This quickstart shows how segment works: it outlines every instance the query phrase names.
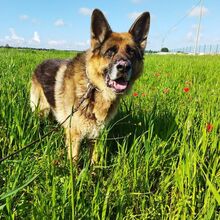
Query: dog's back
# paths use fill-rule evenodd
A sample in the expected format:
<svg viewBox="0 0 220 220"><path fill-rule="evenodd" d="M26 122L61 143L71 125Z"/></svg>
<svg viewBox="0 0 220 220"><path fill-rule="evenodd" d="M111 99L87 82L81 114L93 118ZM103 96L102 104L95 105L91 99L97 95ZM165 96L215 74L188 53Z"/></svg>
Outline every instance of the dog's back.
<svg viewBox="0 0 220 220"><path fill-rule="evenodd" d="M55 59L50 59L43 62L36 68L32 77L31 91L30 96L31 107L33 112L38 107L41 115L47 115L51 111L56 114L56 110L60 106L63 99L64 101L66 96L67 98L70 92L72 97L75 93L76 87L80 85L75 81L79 80L79 77L84 78L85 60L85 54L80 54L72 59L67 60ZM58 99L63 94L62 100ZM72 100L66 100L67 103L65 105ZM57 118L57 119L60 123L62 121ZM67 85L72 83L75 85ZM67 90L71 87L70 91ZM71 80L65 80L71 78ZM71 102L71 107L73 104Z"/></svg>
<svg viewBox="0 0 220 220"><path fill-rule="evenodd" d="M54 91L56 79L57 72L62 64L64 62L61 60L46 60L41 64L37 67L34 73L32 81L32 88L33 92L31 94L32 111L38 104L37 102L36 104L37 98L33 96L40 96L45 95L44 100L46 97L47 103L48 101L47 105L50 106L55 107L55 102ZM42 94L40 94L42 89L45 92ZM39 101L39 104L41 103L42 97ZM37 93L37 89L38 87L39 91ZM45 109L41 109L42 111Z"/></svg>

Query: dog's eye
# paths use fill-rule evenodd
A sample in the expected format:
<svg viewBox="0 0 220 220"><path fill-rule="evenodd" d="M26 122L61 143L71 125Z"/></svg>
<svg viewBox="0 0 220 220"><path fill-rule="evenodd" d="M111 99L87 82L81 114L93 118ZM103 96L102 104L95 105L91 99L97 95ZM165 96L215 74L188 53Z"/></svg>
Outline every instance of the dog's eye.
<svg viewBox="0 0 220 220"><path fill-rule="evenodd" d="M109 57L113 57L117 52L117 48L118 47L114 46L110 48L105 52L105 55Z"/></svg>
<svg viewBox="0 0 220 220"><path fill-rule="evenodd" d="M135 54L136 53L135 49L129 46L127 46L126 51L132 58Z"/></svg>

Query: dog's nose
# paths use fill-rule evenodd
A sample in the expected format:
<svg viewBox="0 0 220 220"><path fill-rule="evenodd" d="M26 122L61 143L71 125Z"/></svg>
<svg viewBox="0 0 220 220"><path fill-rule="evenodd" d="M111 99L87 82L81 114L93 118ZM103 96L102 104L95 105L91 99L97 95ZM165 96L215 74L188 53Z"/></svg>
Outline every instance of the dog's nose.
<svg viewBox="0 0 220 220"><path fill-rule="evenodd" d="M128 60L118 60L116 64L116 67L118 71L124 73L124 72L128 72L131 68L131 62Z"/></svg>

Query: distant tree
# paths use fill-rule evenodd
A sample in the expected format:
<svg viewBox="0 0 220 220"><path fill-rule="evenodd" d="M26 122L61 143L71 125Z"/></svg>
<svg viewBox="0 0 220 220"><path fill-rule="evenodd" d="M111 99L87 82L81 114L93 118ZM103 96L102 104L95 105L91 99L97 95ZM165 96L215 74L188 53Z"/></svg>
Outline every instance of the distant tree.
<svg viewBox="0 0 220 220"><path fill-rule="evenodd" d="M147 50L145 52L150 54L153 53L157 53L159 51Z"/></svg>
<svg viewBox="0 0 220 220"><path fill-rule="evenodd" d="M10 46L11 45L7 44L6 43L5 48L10 48Z"/></svg>
<svg viewBox="0 0 220 220"><path fill-rule="evenodd" d="M161 49L161 52L169 52L169 49L165 47Z"/></svg>

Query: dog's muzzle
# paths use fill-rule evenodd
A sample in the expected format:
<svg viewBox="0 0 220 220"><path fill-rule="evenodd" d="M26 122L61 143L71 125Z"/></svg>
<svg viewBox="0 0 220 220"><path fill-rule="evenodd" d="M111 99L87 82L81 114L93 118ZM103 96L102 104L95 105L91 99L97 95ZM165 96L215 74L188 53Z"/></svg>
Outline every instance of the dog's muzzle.
<svg viewBox="0 0 220 220"><path fill-rule="evenodd" d="M116 61L116 64L115 64L119 74L121 73L124 74L128 73L131 69L131 62L128 60L124 60L123 59Z"/></svg>
<svg viewBox="0 0 220 220"><path fill-rule="evenodd" d="M130 61L126 59L118 59L120 60L116 60L111 69L112 70L109 70L106 76L106 83L108 87L112 88L115 93L123 93L127 88L129 84L129 81L131 77L132 70L132 66Z"/></svg>

